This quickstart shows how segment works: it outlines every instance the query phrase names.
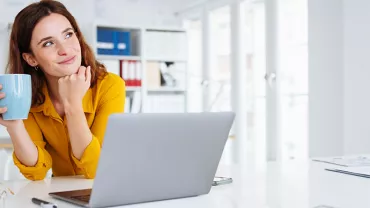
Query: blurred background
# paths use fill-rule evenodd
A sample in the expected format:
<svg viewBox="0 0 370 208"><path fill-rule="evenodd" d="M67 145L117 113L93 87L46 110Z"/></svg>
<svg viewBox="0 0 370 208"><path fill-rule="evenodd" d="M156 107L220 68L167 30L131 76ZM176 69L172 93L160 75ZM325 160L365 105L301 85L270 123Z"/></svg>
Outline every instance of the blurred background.
<svg viewBox="0 0 370 208"><path fill-rule="evenodd" d="M236 163L253 154L270 161L281 160L306 160L312 157L370 152L370 131L368 125L370 100L366 94L368 88L370 32L368 25L370 2L365 0L95 0L61 0L77 20L88 42L94 51L98 60L105 64L108 70L121 76L126 82L126 96L125 113L217 112L222 111L234 111L237 116L221 161L227 164ZM15 15L33 0L0 0L0 71L4 74L11 25ZM11 151L10 141L4 128L0 131L3 163L12 164L8 156ZM5 171L2 176L8 178L12 175Z"/></svg>

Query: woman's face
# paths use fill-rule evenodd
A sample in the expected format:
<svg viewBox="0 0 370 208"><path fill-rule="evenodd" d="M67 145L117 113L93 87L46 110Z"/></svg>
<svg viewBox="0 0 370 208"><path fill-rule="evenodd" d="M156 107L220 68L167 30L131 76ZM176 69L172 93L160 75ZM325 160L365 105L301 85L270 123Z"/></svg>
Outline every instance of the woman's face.
<svg viewBox="0 0 370 208"><path fill-rule="evenodd" d="M79 41L68 19L62 15L53 13L42 19L35 27L33 31L30 46L32 53L27 53L23 54L23 58L33 67L38 66L46 73L46 76L61 77L76 73L81 65L81 49Z"/></svg>

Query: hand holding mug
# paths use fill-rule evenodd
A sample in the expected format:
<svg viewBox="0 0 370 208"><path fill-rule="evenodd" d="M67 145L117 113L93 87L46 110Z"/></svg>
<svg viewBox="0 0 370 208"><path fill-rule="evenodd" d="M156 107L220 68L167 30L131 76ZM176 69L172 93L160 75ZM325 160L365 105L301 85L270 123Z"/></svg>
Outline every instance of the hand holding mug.
<svg viewBox="0 0 370 208"><path fill-rule="evenodd" d="M23 119L27 119L31 107L32 95L31 79L30 75L24 74L8 74L4 75L0 75L0 124L7 128L11 128L16 127L23 124Z"/></svg>
<svg viewBox="0 0 370 208"><path fill-rule="evenodd" d="M0 116L0 125L2 125L6 127L7 129L10 128L14 128L22 124L22 120L3 120L2 116ZM0 113L1 115L7 112L7 107L0 107ZM0 92L0 99L1 99L5 98L5 94L4 92ZM2 89L2 85L0 83L0 90Z"/></svg>

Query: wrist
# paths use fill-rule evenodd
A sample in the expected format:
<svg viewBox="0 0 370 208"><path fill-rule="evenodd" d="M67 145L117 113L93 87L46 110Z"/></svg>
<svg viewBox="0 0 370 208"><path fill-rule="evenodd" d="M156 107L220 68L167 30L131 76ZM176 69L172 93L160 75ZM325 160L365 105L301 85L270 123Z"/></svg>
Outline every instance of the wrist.
<svg viewBox="0 0 370 208"><path fill-rule="evenodd" d="M67 102L63 104L65 113L67 115L75 114L81 112L83 112L83 108L82 103L76 103L78 102L71 103Z"/></svg>
<svg viewBox="0 0 370 208"><path fill-rule="evenodd" d="M23 121L24 120L17 120L15 121L11 124L12 125L7 126L6 130L7 130L9 134L15 133L20 131L20 130L25 128Z"/></svg>

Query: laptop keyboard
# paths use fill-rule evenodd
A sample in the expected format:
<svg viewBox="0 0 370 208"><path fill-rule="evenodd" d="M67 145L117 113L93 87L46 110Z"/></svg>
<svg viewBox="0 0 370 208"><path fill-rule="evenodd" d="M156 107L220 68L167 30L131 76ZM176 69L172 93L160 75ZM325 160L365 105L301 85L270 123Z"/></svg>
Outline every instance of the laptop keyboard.
<svg viewBox="0 0 370 208"><path fill-rule="evenodd" d="M82 195L80 196L71 196L72 200L73 199L79 200L84 202L89 203L90 197L90 195Z"/></svg>

